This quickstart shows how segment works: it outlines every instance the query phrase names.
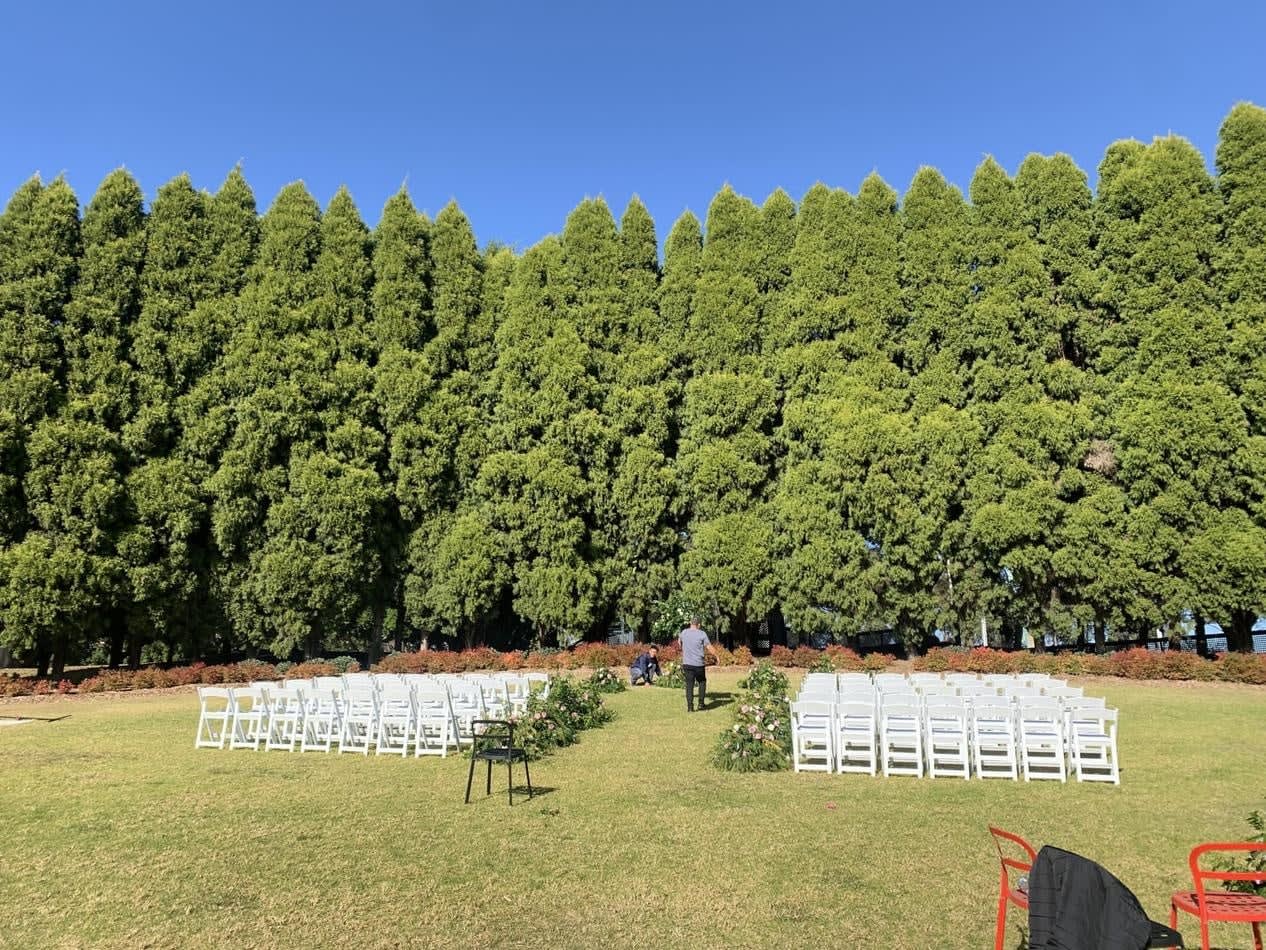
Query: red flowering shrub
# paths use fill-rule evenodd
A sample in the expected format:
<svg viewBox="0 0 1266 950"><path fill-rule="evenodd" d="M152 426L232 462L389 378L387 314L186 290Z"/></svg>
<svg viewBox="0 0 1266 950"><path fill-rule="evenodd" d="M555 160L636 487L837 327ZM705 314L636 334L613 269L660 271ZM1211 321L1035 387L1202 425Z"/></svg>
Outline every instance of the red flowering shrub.
<svg viewBox="0 0 1266 950"><path fill-rule="evenodd" d="M795 656L792 650L782 645L775 645L771 648L769 659L772 664L777 667L790 667L795 666Z"/></svg>
<svg viewBox="0 0 1266 950"><path fill-rule="evenodd" d="M880 672L885 670L894 662L893 658L885 654L876 652L868 654L862 658L862 670L868 672Z"/></svg>
<svg viewBox="0 0 1266 950"><path fill-rule="evenodd" d="M806 645L801 645L796 647L792 653L792 665L801 668L807 668L815 664L818 660L821 652Z"/></svg>
<svg viewBox="0 0 1266 950"><path fill-rule="evenodd" d="M285 671L284 679L308 679L318 676L332 676L339 675L336 667L330 663L319 661L306 661L293 665ZM239 675L231 676L238 671L231 667L226 667L222 675L233 677L220 680L220 682L246 682L255 677L243 678ZM207 670L214 669L208 666ZM204 678L203 682L208 682Z"/></svg>
<svg viewBox="0 0 1266 950"><path fill-rule="evenodd" d="M680 642L675 641L659 647L658 657L661 664L669 662L680 662L681 656Z"/></svg>
<svg viewBox="0 0 1266 950"><path fill-rule="evenodd" d="M1218 678L1227 681L1266 685L1266 655L1260 654L1248 655L1244 654L1220 653L1212 664Z"/></svg>

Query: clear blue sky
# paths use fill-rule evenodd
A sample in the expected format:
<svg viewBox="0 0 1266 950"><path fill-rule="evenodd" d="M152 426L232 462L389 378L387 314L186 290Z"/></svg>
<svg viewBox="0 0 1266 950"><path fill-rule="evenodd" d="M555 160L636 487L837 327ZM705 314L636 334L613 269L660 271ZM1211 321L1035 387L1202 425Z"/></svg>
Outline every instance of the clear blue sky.
<svg viewBox="0 0 1266 950"><path fill-rule="evenodd" d="M214 189L239 160L263 209L285 182L302 178L322 203L347 183L368 222L376 223L383 202L405 179L417 205L433 213L454 197L470 215L480 241L499 240L523 247L560 228L567 213L584 196L603 194L618 214L634 191L647 201L661 237L687 206L701 214L724 181L758 200L779 185L798 198L816 179L853 191L872 168L902 192L919 164L933 164L964 190L980 158L991 153L1012 172L1029 151L1067 151L1091 174L1110 141L1175 132L1190 138L1211 161L1219 123L1233 104L1245 98L1266 105L1266 2L1031 3L663 2L338 2L6 3L0 17L5 52L0 57L0 189L6 197L35 170L48 177L64 171L85 202L109 169L126 164L151 197L162 182L185 170L198 186Z"/></svg>

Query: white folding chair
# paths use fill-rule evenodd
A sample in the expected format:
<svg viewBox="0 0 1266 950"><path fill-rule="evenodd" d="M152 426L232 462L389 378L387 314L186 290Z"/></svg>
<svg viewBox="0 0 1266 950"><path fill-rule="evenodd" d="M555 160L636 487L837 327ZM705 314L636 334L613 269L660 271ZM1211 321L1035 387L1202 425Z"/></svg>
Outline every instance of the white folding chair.
<svg viewBox="0 0 1266 950"><path fill-rule="evenodd" d="M890 698L886 696L881 699L880 714L880 754L884 777L895 774L905 774L923 777L923 750L921 720L921 712L916 698Z"/></svg>
<svg viewBox="0 0 1266 950"><path fill-rule="evenodd" d="M962 699L951 696L927 696L924 702L924 736L929 776L934 778L940 776L957 777L968 779L970 775L969 730L967 709Z"/></svg>
<svg viewBox="0 0 1266 950"><path fill-rule="evenodd" d="M302 751L317 751L330 752L334 743L338 742L342 732L341 707L340 692L330 687L315 686L303 692L305 708L301 747Z"/></svg>
<svg viewBox="0 0 1266 950"><path fill-rule="evenodd" d="M195 741L195 748L223 748L230 734L233 711L232 693L228 688L212 686L199 686L197 690L200 707L200 712Z"/></svg>
<svg viewBox="0 0 1266 950"><path fill-rule="evenodd" d="M488 718L484 707L482 690L475 684L453 682L449 684L449 692L456 730L455 738L459 747L472 744L474 740L474 720Z"/></svg>
<svg viewBox="0 0 1266 950"><path fill-rule="evenodd" d="M1080 687L1046 685L1041 687L1042 691L1042 695L1059 699L1081 699L1084 695L1084 689Z"/></svg>
<svg viewBox="0 0 1266 950"><path fill-rule="evenodd" d="M1017 700L1017 719L1019 727L1019 742L1023 775L1026 782L1035 779L1048 779L1066 782L1067 775L1062 711L1057 700L1043 697L1022 697Z"/></svg>
<svg viewBox="0 0 1266 950"><path fill-rule="evenodd" d="M529 691L534 692L540 690L543 698L548 697L550 683L549 679L549 675L543 672L529 672L522 675L529 685Z"/></svg>
<svg viewBox="0 0 1266 950"><path fill-rule="evenodd" d="M378 729L378 695L373 682L354 678L345 685L343 693L342 728L339 744L339 752L358 752L367 756L371 744L376 740Z"/></svg>
<svg viewBox="0 0 1266 950"><path fill-rule="evenodd" d="M530 683L524 676L513 674L507 674L503 680L510 715L520 715L525 712L530 689Z"/></svg>
<svg viewBox="0 0 1266 950"><path fill-rule="evenodd" d="M232 729L229 746L232 749L247 749L258 750L265 740L267 731L267 710L264 690L260 687L232 687L233 708Z"/></svg>
<svg viewBox="0 0 1266 950"><path fill-rule="evenodd" d="M302 691L299 687L283 687L272 688L267 694L268 720L265 747L270 750L295 751L301 744L304 714L304 703Z"/></svg>
<svg viewBox="0 0 1266 950"><path fill-rule="evenodd" d="M412 687L400 680L382 681L378 699L379 703L375 746L377 755L392 754L407 755L410 742L414 741L416 730L416 709Z"/></svg>
<svg viewBox="0 0 1266 950"><path fill-rule="evenodd" d="M1069 742L1073 767L1077 781L1098 781L1120 784L1116 737L1118 720L1118 710L1105 708L1081 707L1071 713Z"/></svg>
<svg viewBox="0 0 1266 950"><path fill-rule="evenodd" d="M457 743L456 721L447 687L438 681L413 687L415 711L415 756L434 755L445 757L450 746Z"/></svg>
<svg viewBox="0 0 1266 950"><path fill-rule="evenodd" d="M1019 777L1015 716L1014 707L1008 700L995 695L991 697L975 697L970 700L971 740L975 771L979 779L1008 778L1017 782Z"/></svg>
<svg viewBox="0 0 1266 950"><path fill-rule="evenodd" d="M833 767L832 735L833 707L831 702L809 701L801 701L790 704L794 771L831 771Z"/></svg>
<svg viewBox="0 0 1266 950"><path fill-rule="evenodd" d="M834 743L836 755L836 768L838 772L861 772L874 776L877 771L876 716L873 698L856 702L842 700L836 707Z"/></svg>

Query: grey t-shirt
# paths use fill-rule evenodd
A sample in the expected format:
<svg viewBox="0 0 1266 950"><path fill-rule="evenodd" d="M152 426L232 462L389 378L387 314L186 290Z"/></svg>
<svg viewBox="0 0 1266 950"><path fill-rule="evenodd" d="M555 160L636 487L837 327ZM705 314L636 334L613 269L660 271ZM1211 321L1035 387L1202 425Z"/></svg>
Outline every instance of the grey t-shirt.
<svg viewBox="0 0 1266 950"><path fill-rule="evenodd" d="M704 630L693 628L687 628L682 630L679 636L682 650L682 666L705 666L705 649L710 642Z"/></svg>

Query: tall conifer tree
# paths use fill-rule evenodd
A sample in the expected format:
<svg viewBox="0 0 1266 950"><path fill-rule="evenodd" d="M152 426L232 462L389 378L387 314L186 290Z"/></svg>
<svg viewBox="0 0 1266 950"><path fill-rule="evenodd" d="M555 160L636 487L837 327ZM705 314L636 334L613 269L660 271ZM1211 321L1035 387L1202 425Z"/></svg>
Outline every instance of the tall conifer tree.
<svg viewBox="0 0 1266 950"><path fill-rule="evenodd" d="M67 183L60 177L44 188L36 178L18 190L0 222L0 355L4 356L0 411L6 436L5 454L7 546L0 555L0 611L5 639L11 647L34 648L37 672L59 674L73 637L82 637L103 596L101 563L91 558L108 550L109 538L97 536L101 526L111 524L119 499L113 446L101 442L97 426L61 419L65 365L59 328L64 327L82 253L78 201Z"/></svg>

